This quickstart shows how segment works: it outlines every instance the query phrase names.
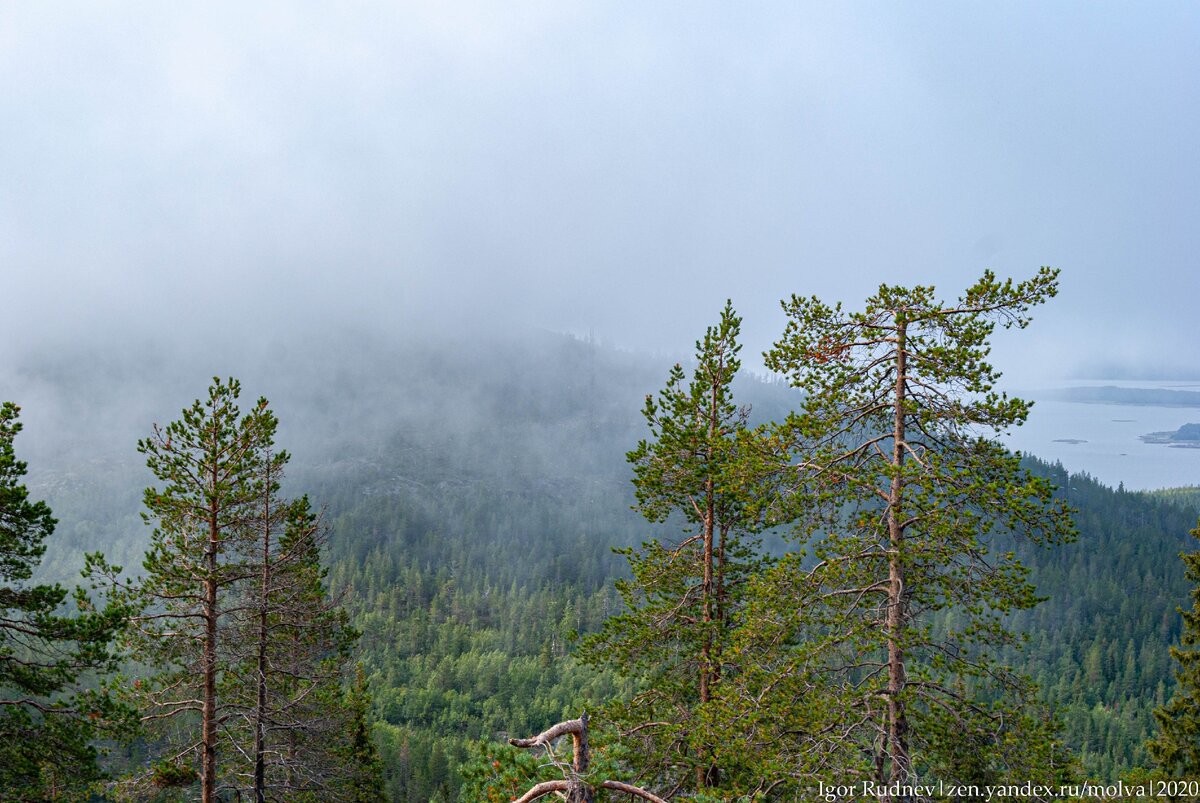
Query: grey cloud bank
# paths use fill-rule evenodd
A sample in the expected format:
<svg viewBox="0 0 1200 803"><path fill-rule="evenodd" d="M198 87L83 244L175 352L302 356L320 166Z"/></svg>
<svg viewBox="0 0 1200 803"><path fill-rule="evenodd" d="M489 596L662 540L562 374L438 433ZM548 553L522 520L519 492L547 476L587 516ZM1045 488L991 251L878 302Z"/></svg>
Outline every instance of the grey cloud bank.
<svg viewBox="0 0 1200 803"><path fill-rule="evenodd" d="M324 9L315 4L7 4L0 13L0 246L7 305L0 332L12 353L130 331L165 341L233 341L363 322L415 332L428 325L532 326L595 334L629 347L684 351L729 296L746 317L747 352L765 347L783 324L776 301L793 292L855 303L881 282L933 283L952 295L986 268L1022 278L1044 263L1064 268L1063 293L1020 338L1001 339L997 361L1010 370L1052 372L1137 363L1200 369L1191 340L1200 203L1194 150L1200 119L1200 8L1190 4L918 4L363 3Z"/></svg>

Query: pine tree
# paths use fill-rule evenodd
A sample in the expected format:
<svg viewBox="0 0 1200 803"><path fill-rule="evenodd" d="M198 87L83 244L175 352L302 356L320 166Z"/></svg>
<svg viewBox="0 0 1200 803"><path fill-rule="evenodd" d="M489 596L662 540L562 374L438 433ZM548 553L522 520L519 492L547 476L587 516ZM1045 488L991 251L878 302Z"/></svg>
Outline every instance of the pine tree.
<svg viewBox="0 0 1200 803"><path fill-rule="evenodd" d="M289 501L280 491L288 454L273 447L277 421L263 398L244 416L237 407L239 383L214 380L208 398L183 411L183 417L138 444L149 466L165 487L146 490L147 519L157 523L144 564L147 574L130 592L143 608L131 647L148 674L131 685L147 722L161 724L158 735L170 751L149 780L157 786L200 784L200 799L207 802L224 793L259 801L348 800L347 780L361 771L341 745L352 737L357 723L343 705L344 668L357 635L326 588L326 570L320 565L327 531L305 497Z"/></svg>
<svg viewBox="0 0 1200 803"><path fill-rule="evenodd" d="M350 711L343 706L343 671L358 634L348 626L346 614L327 593L321 558L327 532L305 497L289 502L275 501L282 518L278 519L265 501L258 524L259 538L258 577L246 586L231 630L244 636L237 641L247 647L233 660L226 674L224 695L241 714L232 728L231 740L247 747L233 757L237 776L252 776L249 794L257 801L315 799L329 802L349 799L346 780L357 771L341 746L357 728ZM271 524L282 524L273 540Z"/></svg>
<svg viewBox="0 0 1200 803"><path fill-rule="evenodd" d="M132 593L145 612L137 617L131 651L146 668L146 676L135 679L129 687L148 724L160 724L160 735L170 749L156 779L186 782L198 774L201 801L214 803L222 777L218 763L221 742L240 711L234 702L218 694L230 667L238 666L239 640L231 637L237 616L247 611L240 590L259 576L253 557L261 504L278 492L278 479L288 455L272 451L277 421L263 398L244 416L238 408L239 382L214 380L206 400L199 400L183 411L181 419L162 428L156 425L152 435L137 444L162 486L147 488L144 497L146 522L156 524L143 565L146 575Z"/></svg>
<svg viewBox="0 0 1200 803"><path fill-rule="evenodd" d="M83 689L84 675L113 669L114 655L110 648L129 611L111 599L99 610L81 588L72 597L77 613L71 617L59 613L69 594L62 586L29 583L57 523L46 503L32 500L22 480L27 464L16 459L13 441L21 429L18 406L6 402L0 405L0 702L0 789L5 800L48 800L79 796L83 785L99 777L94 738L129 725L127 712L100 691Z"/></svg>
<svg viewBox="0 0 1200 803"><path fill-rule="evenodd" d="M1038 603L1024 568L1010 554L991 551L997 533L1008 533L1040 543L1058 543L1074 535L1070 514L1048 483L1022 470L1017 457L988 437L1024 422L1030 404L992 391L999 374L986 361L994 326L1027 326L1029 308L1056 294L1057 272L1045 268L1026 283L999 282L990 271L951 304L937 300L934 288L882 286L858 313L795 296L783 305L790 319L783 337L766 356L767 364L807 394L802 408L777 431L793 458L781 477L813 556L794 555L760 578L737 647L762 656L727 695L725 717L745 727L745 741L761 754L763 777L849 781L857 778L888 786L931 776L964 783L1050 770L1057 750L1043 715L1031 706L1032 686L995 661L995 651L1020 643L1005 626L1004 615ZM972 755L980 749L990 757L985 767Z"/></svg>
<svg viewBox="0 0 1200 803"><path fill-rule="evenodd" d="M278 469L269 456L263 462L263 491L256 528L261 549L258 555L258 578L247 585L245 611L247 615L247 643L254 644L252 683L242 684L254 690L254 705L252 713L247 719L253 728L253 791L255 802L262 803L266 798L267 737L271 720L269 702L271 679L272 615L277 613L275 597L278 593L279 567L275 555L280 532L286 525L288 510L275 496L281 480Z"/></svg>
<svg viewBox="0 0 1200 803"><path fill-rule="evenodd" d="M1182 554L1187 579L1196 584L1192 589L1193 607L1189 610L1179 610L1184 622L1180 647L1171 647L1170 654L1179 664L1176 674L1177 684L1171 700L1153 711L1160 733L1148 742L1146 746L1156 764L1174 778L1194 779L1200 776L1200 551ZM1200 525L1189 532L1192 537L1200 539Z"/></svg>
<svg viewBox="0 0 1200 803"><path fill-rule="evenodd" d="M681 365L675 365L658 399L648 395L643 413L653 435L627 454L634 468L638 509L650 522L679 524L681 538L646 541L638 550L626 550L633 578L616 583L628 611L607 620L601 632L585 641L580 652L584 660L644 679L645 688L627 704L610 706L608 712L637 758L638 778L674 792L721 787L731 756L720 757L720 746L704 740L698 727L699 713L734 666L727 650L729 635L739 616L745 581L763 563L755 552L759 525L746 479L752 475L753 433L747 426L748 410L735 404L731 386L740 366L738 337L741 321L727 302L718 325L710 328L696 346L696 366L689 381Z"/></svg>

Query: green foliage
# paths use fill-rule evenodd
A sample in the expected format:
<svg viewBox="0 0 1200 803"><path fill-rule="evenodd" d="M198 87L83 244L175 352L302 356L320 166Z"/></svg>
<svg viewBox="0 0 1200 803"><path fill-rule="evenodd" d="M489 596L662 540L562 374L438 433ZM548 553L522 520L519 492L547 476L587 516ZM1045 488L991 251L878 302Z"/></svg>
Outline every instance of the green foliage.
<svg viewBox="0 0 1200 803"><path fill-rule="evenodd" d="M737 671L738 662L728 649L730 635L740 618L745 584L765 564L752 535L761 528L750 479L760 474L755 465L762 447L758 435L747 427L748 410L735 405L731 387L740 366L738 336L741 322L727 302L718 325L710 328L696 346L696 364L689 382L681 365L675 365L659 398L647 396L643 414L652 434L629 453L639 510L649 522L678 524L679 536L644 542L639 550L624 549L633 577L616 581L626 611L609 619L599 633L585 640L579 653L588 664L611 667L642 682L632 700L610 703L605 713L616 725L633 763L633 778L663 790L698 790L723 786L738 757L707 738L696 722L726 677Z"/></svg>
<svg viewBox="0 0 1200 803"><path fill-rule="evenodd" d="M184 787L189 786L199 780L199 774L191 764L166 761L162 761L153 765L151 776L151 785L160 788Z"/></svg>
<svg viewBox="0 0 1200 803"><path fill-rule="evenodd" d="M1105 487L1085 474L1068 475L1062 468L1026 458L1025 467L1058 485L1057 495L1075 507L1079 541L1049 552L1019 538L1002 537L1000 549L1014 551L1018 559L1031 569L1030 580L1048 600L1034 608L1009 615L1011 627L1025 636L1023 650L1004 649L1003 661L1035 679L1040 701L1060 713L1063 744L1080 761L1083 777L1111 782L1129 770L1150 763L1143 742L1157 730L1151 709L1164 703L1174 687L1169 650L1179 637L1179 617L1173 612L1189 593L1178 556L1186 531L1195 521L1195 510L1181 508L1156 494L1130 493Z"/></svg>
<svg viewBox="0 0 1200 803"><path fill-rule="evenodd" d="M302 488L324 504L330 529L329 578L362 635L358 646L372 695L373 732L384 764L386 799L415 803L475 799L455 790L471 744L538 732L548 724L632 695L633 685L608 670L579 665L570 654L570 632L591 633L622 606L610 583L629 574L609 549L641 541L647 527L628 507L634 499L623 454L645 431L638 411L643 390L661 379L661 367L651 360L564 337L548 337L533 351L499 345L435 354L416 362L401 348L364 339L342 340L327 354L312 348L290 351L306 360L303 372L273 362L255 376L272 387L312 388L287 399L293 435L312 441L291 464L285 489ZM1155 495L1114 491L1083 475L1027 460L1026 467L1058 486L1057 496L1078 509L1079 542L1052 551L997 531L992 553L1013 552L1046 602L1008 615L1010 629L1028 637L1024 650L1003 648L998 659L1035 680L1040 701L1061 711L1063 743L1082 763L1084 777L1109 782L1149 760L1142 743L1157 729L1150 710L1170 699L1175 686L1168 646L1180 641L1179 605L1190 603L1179 554L1197 517L1194 499L1171 504ZM28 484L35 498L46 499L60 520L36 577L65 581L78 572L83 553L101 548L126 561L142 553L146 541L136 525L141 467L88 451L31 466ZM796 391L743 374L734 389L738 400L754 402L752 422L781 418L796 405ZM770 711L741 706L749 726L728 748L763 761L778 743L748 737L773 734ZM163 387L160 365L151 373L122 370L122 387ZM108 758L143 767L146 746L137 744ZM103 386L81 392L72 384L63 390L75 397L114 398ZM322 428L326 421L353 421L354 427ZM784 773L790 766L785 752L774 753ZM330 383L310 383L313 374L337 377ZM59 373L78 381L67 363Z"/></svg>
<svg viewBox="0 0 1200 803"><path fill-rule="evenodd" d="M759 777L785 780L794 791L821 781L867 779L888 783L932 776L962 783L970 777L1031 779L1044 772L1053 744L1041 726L1031 685L998 660L998 652L1020 642L1004 621L1009 613L1030 608L1038 601L1025 568L1011 552L997 549L997 538L1012 534L1039 544L1063 543L1075 533L1067 507L1053 497L1051 484L1021 468L1018 459L988 437L1023 422L1029 404L992 391L999 374L985 361L994 326L1027 326L1028 309L1056 293L1056 272L1044 269L1026 283L1000 282L989 272L953 303L938 300L932 287L881 287L859 313L796 297L783 305L790 318L784 336L766 356L767 364L806 393L804 406L776 430L793 457L781 473L790 492L783 514L800 518L799 539L809 544L812 556L790 555L758 579L735 649L756 659L725 693L725 709L714 724L731 744L740 735L760 764ZM989 752L988 766L968 760L963 741Z"/></svg>
<svg viewBox="0 0 1200 803"><path fill-rule="evenodd" d="M31 501L23 480L27 465L15 457L13 441L21 429L18 406L7 402L0 405L0 788L10 800L58 799L77 794L89 783L100 777L94 738L126 734L131 727L130 712L95 687L94 674L115 668L113 642L124 626L128 609L111 598L99 609L83 588L72 596L75 612L70 616L61 613L69 594L62 586L30 583L56 522L45 502Z"/></svg>
<svg viewBox="0 0 1200 803"><path fill-rule="evenodd" d="M43 502L31 502L28 497L28 491L20 481L27 471L27 464L16 459L12 441L23 426L18 422L19 408L14 404L5 401L0 407L0 508L4 515L0 522L0 577L6 581L25 580L32 576L32 570L45 552L44 540L52 533L56 523L48 506ZM26 592L37 597L36 602L41 603L46 597L55 594L53 589Z"/></svg>
<svg viewBox="0 0 1200 803"><path fill-rule="evenodd" d="M1191 486L1187 487L1166 488L1150 492L1151 496L1175 503L1181 507L1195 511L1200 511L1200 488Z"/></svg>
<svg viewBox="0 0 1200 803"><path fill-rule="evenodd" d="M357 666L353 684L345 691L343 708L348 714L349 726L344 743L340 749L344 764L348 771L342 785L342 792L347 803L381 803L385 800L383 767L378 748L373 737L370 714L371 700L362 666Z"/></svg>
<svg viewBox="0 0 1200 803"><path fill-rule="evenodd" d="M549 779L543 771L542 764L530 751L484 741L480 741L473 745L459 771L462 778L462 785L459 790L460 799L476 801L483 803L507 803L519 797L538 782Z"/></svg>
<svg viewBox="0 0 1200 803"><path fill-rule="evenodd" d="M1179 665L1176 671L1177 685L1173 697L1164 705L1154 710L1154 716L1159 726L1159 734L1146 745L1154 760L1170 777L1192 779L1200 777L1200 552L1194 551L1181 555L1187 579L1195 584L1192 593L1193 607L1189 610L1180 610L1184 622L1180 647L1171 647L1170 654ZM1200 525L1189 532L1195 538L1200 539Z"/></svg>

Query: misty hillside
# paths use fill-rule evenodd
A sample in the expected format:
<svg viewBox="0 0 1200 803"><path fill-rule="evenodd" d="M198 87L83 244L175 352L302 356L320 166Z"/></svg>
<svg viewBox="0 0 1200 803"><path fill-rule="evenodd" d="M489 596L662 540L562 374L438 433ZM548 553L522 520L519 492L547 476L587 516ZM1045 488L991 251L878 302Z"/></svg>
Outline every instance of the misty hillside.
<svg viewBox="0 0 1200 803"><path fill-rule="evenodd" d="M55 570L57 561L80 549L101 549L130 560L145 539L137 515L141 491L151 480L135 447L138 440L149 435L154 424L172 421L217 375L241 378L244 402L265 395L281 421L279 443L292 454L288 481L296 493L349 485L365 497L393 498L408 492L420 498L443 497L461 489L548 499L577 506L607 503L617 494L626 513L633 496L627 492L625 453L644 435L640 411L645 394L658 391L674 358L629 353L572 336L534 331L455 339L407 340L346 330L339 334L281 346L225 351L220 360L123 342L92 350L85 346L31 354L2 378L5 389L23 408L22 454L30 464L31 484L61 513L57 548L42 567L47 575L62 579L74 569ZM767 420L785 414L792 390L748 377L743 384L756 420ZM86 513L97 505L132 516L118 525Z"/></svg>
<svg viewBox="0 0 1200 803"><path fill-rule="evenodd" d="M67 351L17 367L7 386L22 391L32 491L49 502L60 522L43 566L44 576L68 581L85 551L100 550L136 572L149 533L139 517L141 489L149 482L134 443L203 392L211 373L239 375L247 398L266 394L282 422L279 444L293 453L288 486L322 506L331 529L330 576L362 633L358 654L369 676L392 800L427 801L437 794L453 800L473 741L529 732L631 691L631 680L574 664L570 650L577 633L594 631L619 605L611 583L626 567L611 548L636 543L656 532L629 508L633 500L624 454L643 436L642 399L662 387L671 359L617 351L588 340L546 333L414 345L351 334L289 348L245 353L222 370L187 356L71 353ZM1080 510L1080 542L1050 552L1018 547L1047 602L1016 620L1029 634L1029 648L1012 660L1041 683L1044 696L1063 711L1064 739L1095 777L1110 778L1147 760L1141 744L1152 728L1151 708L1168 698L1174 681L1167 648L1179 638L1177 607L1188 597L1178 556L1197 517L1192 498L1119 493L1059 468L1035 463ZM782 417L795 396L781 385L746 377L738 391L760 421Z"/></svg>
<svg viewBox="0 0 1200 803"><path fill-rule="evenodd" d="M440 492L452 487L496 488L497 483L554 487L585 477L613 477L623 464L623 453L635 435L642 395L657 381L650 361L568 337L536 333L477 342L401 342L348 333L280 348L242 351L218 360L114 346L98 353L82 348L34 356L11 369L4 385L23 407L22 451L30 465L32 483L60 512L59 547L125 552L124 545L144 542L141 524L115 532L85 513L95 502L136 516L141 490L151 479L135 446L156 424L169 422L206 387L212 375L234 375L243 381L243 401L265 395L281 420L280 444L293 454L288 481L299 492L353 478L366 496L390 497L406 486ZM612 449L586 450L562 448L584 439L601 439ZM77 502L82 509L78 518L66 514ZM55 555L42 568L54 575Z"/></svg>
<svg viewBox="0 0 1200 803"><path fill-rule="evenodd" d="M1173 658L1190 589L1179 554L1194 549L1200 485L1200 455L1186 428L1200 421L1200 363L1194 342L1200 202L1200 6L1193 3L479 3L210 3L5 3L0 18L4 148L0 149L0 498L0 664L0 798L42 799L70 787L151 803L255 797L326 803L339 795L408 803L508 803L539 770L496 745L590 711L596 761L673 799L710 803L731 789L786 800L803 784L877 779L979 782L1200 776L1146 750L1155 710L1176 692ZM711 383L661 405L673 413L647 427L641 412L728 298L742 355L696 356ZM60 617L67 589L98 550L108 592ZM782 420L803 401L765 365L806 387L810 409L762 439L741 425ZM158 436L212 386L212 421ZM987 390L992 363L1006 374L995 390L1038 399L1026 428L1004 432L1028 408ZM1018 539L1070 536L1070 506L1078 509L1078 541L1041 551ZM191 439L205 440L205 460L157 458ZM1025 481L1004 445L1058 487ZM227 378L239 379L241 423L225 425L235 393ZM861 340L837 339L858 325L880 329ZM160 512L191 481L191 501ZM860 430L872 439L835 455ZM109 677L123 695L94 694ZM98 763L99 743L122 746Z"/></svg>

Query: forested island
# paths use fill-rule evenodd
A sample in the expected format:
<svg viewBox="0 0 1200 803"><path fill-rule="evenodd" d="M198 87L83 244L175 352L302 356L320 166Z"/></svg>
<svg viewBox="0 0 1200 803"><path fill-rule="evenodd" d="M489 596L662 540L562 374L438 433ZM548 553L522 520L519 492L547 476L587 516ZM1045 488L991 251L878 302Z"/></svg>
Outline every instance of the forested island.
<svg viewBox="0 0 1200 803"><path fill-rule="evenodd" d="M1143 442L1157 444L1165 444L1181 448L1200 448L1200 424L1193 423L1183 425L1174 431L1156 432L1146 434L1140 437Z"/></svg>
<svg viewBox="0 0 1200 803"><path fill-rule="evenodd" d="M1028 411L1023 401L986 394L997 375L981 353L995 325L1021 326L1056 291L1056 273L1043 271L1024 283L985 277L956 297L889 285L852 312L800 297L788 301L789 327L766 357L775 379L740 371L740 318L729 304L676 367L581 338L543 333L455 351L348 336L239 370L281 390L268 404L221 377L180 414L167 408L121 451L97 442L23 466L16 405L4 407L0 484L5 514L0 663L0 783L5 799L506 801L546 793L695 801L803 799L836 784L842 799L901 799L900 787L972 789L1035 783L1056 791L1119 782L1145 787L1194 772L1180 732L1191 719L1171 652L1187 632L1179 615L1196 581L1179 559L1200 511L1196 492L1126 493L974 437L974 428L1016 425ZM29 374L100 402L118 395L107 376L64 358L25 366ZM507 742L580 720L588 725L590 768L582 774L562 742L555 759ZM198 395L186 366L141 366L169 395ZM302 367L334 377L328 385L279 380ZM81 567L90 572L74 604L56 583L74 586Z"/></svg>

